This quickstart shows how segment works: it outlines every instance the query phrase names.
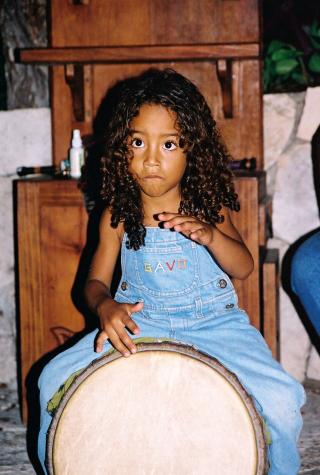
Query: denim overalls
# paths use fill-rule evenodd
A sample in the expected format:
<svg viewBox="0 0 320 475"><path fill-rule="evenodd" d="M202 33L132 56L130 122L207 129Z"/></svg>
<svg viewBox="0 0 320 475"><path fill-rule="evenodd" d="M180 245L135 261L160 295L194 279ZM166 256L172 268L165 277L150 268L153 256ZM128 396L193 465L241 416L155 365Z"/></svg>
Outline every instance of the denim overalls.
<svg viewBox="0 0 320 475"><path fill-rule="evenodd" d="M302 423L300 409L306 400L302 386L286 373L274 359L262 336L249 322L247 314L238 307L235 290L227 274L223 272L206 248L186 238L180 233L158 228L148 228L145 243L138 251L126 249L124 235L121 253L122 277L115 298L119 302L145 302L142 311L131 315L141 330L139 336L161 337L173 339L190 344L216 358L239 378L243 385L253 397L257 408L267 423L271 434L272 442L269 448L270 475L296 475L299 469L299 456L296 445ZM39 438L39 456L43 465L45 446L45 437L51 418L46 409L49 399L72 373L86 367L90 362L101 355L94 352L94 340L98 331L93 331L71 348L55 357L44 369L39 380L41 409L41 428ZM111 346L106 342L105 351Z"/></svg>

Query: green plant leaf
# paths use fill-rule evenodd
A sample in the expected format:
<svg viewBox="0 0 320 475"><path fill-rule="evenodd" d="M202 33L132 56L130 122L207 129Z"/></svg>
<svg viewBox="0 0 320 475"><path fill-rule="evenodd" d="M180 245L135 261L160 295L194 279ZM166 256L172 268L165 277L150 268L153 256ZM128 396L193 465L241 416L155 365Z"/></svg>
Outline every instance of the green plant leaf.
<svg viewBox="0 0 320 475"><path fill-rule="evenodd" d="M301 56L302 53L300 51L296 50L281 48L281 49L274 51L271 56L272 60L277 61L285 59L294 58Z"/></svg>
<svg viewBox="0 0 320 475"><path fill-rule="evenodd" d="M283 59L285 60L278 61L275 65L275 70L277 74L281 75L289 73L295 69L299 64L299 62L295 59Z"/></svg>
<svg viewBox="0 0 320 475"><path fill-rule="evenodd" d="M267 51L267 55L270 55L275 51L286 46L287 45L283 42L276 40L272 40L269 45Z"/></svg>
<svg viewBox="0 0 320 475"><path fill-rule="evenodd" d="M313 48L318 49L320 49L320 37L318 41L312 37L310 35L309 39Z"/></svg>
<svg viewBox="0 0 320 475"><path fill-rule="evenodd" d="M269 69L272 61L270 57L265 57L263 61L263 65L264 69Z"/></svg>
<svg viewBox="0 0 320 475"><path fill-rule="evenodd" d="M315 19L312 24L309 31L310 35L320 39L320 25L319 25L317 20Z"/></svg>
<svg viewBox="0 0 320 475"><path fill-rule="evenodd" d="M275 67L276 63L275 62L271 60L268 66L269 70L270 70L271 74L275 74Z"/></svg>
<svg viewBox="0 0 320 475"><path fill-rule="evenodd" d="M312 54L308 62L308 66L309 70L315 73L320 73L320 53L317 52Z"/></svg>

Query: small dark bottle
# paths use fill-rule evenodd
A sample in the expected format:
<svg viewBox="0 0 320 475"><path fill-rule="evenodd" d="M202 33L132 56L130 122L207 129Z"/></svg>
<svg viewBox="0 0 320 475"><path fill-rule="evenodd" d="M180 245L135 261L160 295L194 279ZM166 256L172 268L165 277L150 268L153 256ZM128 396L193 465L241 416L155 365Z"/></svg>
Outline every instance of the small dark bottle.
<svg viewBox="0 0 320 475"><path fill-rule="evenodd" d="M45 166L39 166L27 167L23 166L16 168L16 172L19 177L22 177L30 175L46 175L51 176L57 178L68 178L70 175L69 166L66 160L62 160L60 166L53 165Z"/></svg>
<svg viewBox="0 0 320 475"><path fill-rule="evenodd" d="M253 156L252 158L244 158L240 160L232 160L230 163L230 168L233 170L255 170L256 168L256 160Z"/></svg>
<svg viewBox="0 0 320 475"><path fill-rule="evenodd" d="M22 177L23 176L38 174L44 174L52 176L56 175L60 171L57 167L52 165L53 166L23 167L25 166L19 167L16 170L17 175Z"/></svg>

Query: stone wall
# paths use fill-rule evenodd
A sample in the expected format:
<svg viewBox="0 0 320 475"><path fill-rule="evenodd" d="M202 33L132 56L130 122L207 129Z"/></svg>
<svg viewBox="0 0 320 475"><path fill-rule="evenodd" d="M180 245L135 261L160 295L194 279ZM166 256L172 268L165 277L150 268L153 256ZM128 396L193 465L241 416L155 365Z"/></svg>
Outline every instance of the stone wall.
<svg viewBox="0 0 320 475"><path fill-rule="evenodd" d="M267 172L268 193L273 196L273 228L274 238L268 242L268 246L278 248L281 260L290 244L294 243L297 239L320 226L319 214L313 182L310 140L320 123L320 87L300 93L264 95L264 136L265 168ZM312 345L306 332L288 296L281 287L280 294L281 362L288 371L302 381L307 378L320 380L320 359L318 353Z"/></svg>
<svg viewBox="0 0 320 475"><path fill-rule="evenodd" d="M48 107L49 101L48 74L48 67L43 65L35 65L17 64L14 59L14 48L43 47L47 46L47 13L49 2L46 0L3 0L0 4L0 34L2 41L2 45L5 62L5 70L7 94L7 110L25 108L44 107Z"/></svg>
<svg viewBox="0 0 320 475"><path fill-rule="evenodd" d="M269 247L279 248L282 257L291 243L304 234L320 225L312 179L310 149L310 139L320 119L316 106L319 102L320 88L309 90L305 93L268 95L264 97L265 165L268 175L268 189L273 198L273 225L274 237L269 243ZM16 168L23 165L46 165L51 163L51 134L50 111L47 107L37 109L23 109L4 112L0 112L0 134L2 141L0 160L0 211L2 218L2 224L0 228L0 342L0 382L15 384L16 378L16 334L14 280L12 183ZM285 292L280 288L281 354L282 363L289 372L302 381L306 378L320 379L320 358L312 346L301 322Z"/></svg>
<svg viewBox="0 0 320 475"><path fill-rule="evenodd" d="M0 163L0 215L2 219L0 230L0 346L0 383L16 384L16 323L15 300L14 257L13 214L12 180L16 178L15 171L18 166L46 165L51 164L51 125L50 110L46 107L36 109L22 109L4 112L0 112L0 132L1 140Z"/></svg>

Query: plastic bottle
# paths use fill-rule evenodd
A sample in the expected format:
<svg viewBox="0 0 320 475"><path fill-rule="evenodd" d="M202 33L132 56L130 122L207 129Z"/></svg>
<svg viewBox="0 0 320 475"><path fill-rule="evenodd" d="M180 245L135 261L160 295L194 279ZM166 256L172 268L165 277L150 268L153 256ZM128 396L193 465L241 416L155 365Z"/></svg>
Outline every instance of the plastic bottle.
<svg viewBox="0 0 320 475"><path fill-rule="evenodd" d="M72 140L71 147L69 152L70 168L70 174L72 178L79 178L81 175L81 168L84 163L84 150L80 133L80 130L74 128L72 135Z"/></svg>

